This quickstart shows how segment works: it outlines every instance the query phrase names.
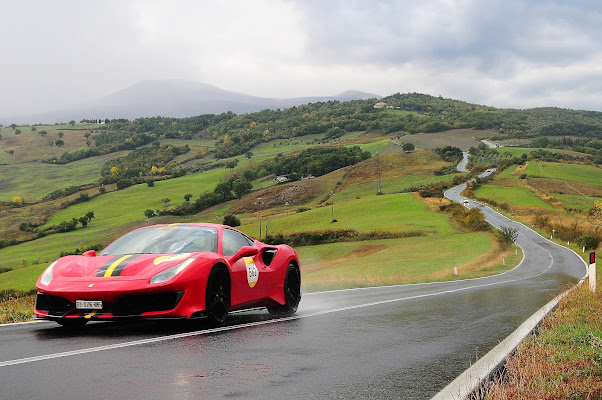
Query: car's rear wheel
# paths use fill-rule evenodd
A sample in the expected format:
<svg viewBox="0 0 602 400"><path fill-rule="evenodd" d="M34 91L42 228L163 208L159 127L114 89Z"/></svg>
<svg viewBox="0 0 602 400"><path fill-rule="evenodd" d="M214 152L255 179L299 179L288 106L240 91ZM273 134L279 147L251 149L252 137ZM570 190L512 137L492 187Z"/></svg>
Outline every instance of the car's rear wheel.
<svg viewBox="0 0 602 400"><path fill-rule="evenodd" d="M81 318L73 319L69 319L63 318L61 319L56 321L57 323L66 328L73 329L80 328L84 326L89 321L86 319Z"/></svg>
<svg viewBox="0 0 602 400"><path fill-rule="evenodd" d="M230 305L230 278L228 270L224 267L218 266L213 268L208 278L206 292L206 315L209 323L216 326L223 324L227 316Z"/></svg>
<svg viewBox="0 0 602 400"><path fill-rule="evenodd" d="M285 305L273 307L268 307L268 310L272 315L280 317L292 316L297 311L301 298L301 276L299 267L293 263L289 264L285 277L284 286Z"/></svg>

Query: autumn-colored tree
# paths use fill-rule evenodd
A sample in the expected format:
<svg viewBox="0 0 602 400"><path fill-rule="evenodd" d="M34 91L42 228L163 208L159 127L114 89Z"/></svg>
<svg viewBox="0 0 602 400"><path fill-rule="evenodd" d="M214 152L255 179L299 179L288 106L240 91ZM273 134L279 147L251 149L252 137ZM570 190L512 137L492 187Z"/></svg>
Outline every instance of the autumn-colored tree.
<svg viewBox="0 0 602 400"><path fill-rule="evenodd" d="M14 196L12 200L13 204L20 205L24 204L23 203L23 199L19 196Z"/></svg>
<svg viewBox="0 0 602 400"><path fill-rule="evenodd" d="M119 174L119 168L117 166L113 166L110 170L111 175L116 176Z"/></svg>

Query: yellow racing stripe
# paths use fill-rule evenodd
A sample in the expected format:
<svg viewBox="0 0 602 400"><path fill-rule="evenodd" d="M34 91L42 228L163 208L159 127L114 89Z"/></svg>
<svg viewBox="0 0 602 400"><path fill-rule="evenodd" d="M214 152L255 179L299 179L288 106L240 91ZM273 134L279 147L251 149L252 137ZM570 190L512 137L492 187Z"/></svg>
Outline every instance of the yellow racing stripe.
<svg viewBox="0 0 602 400"><path fill-rule="evenodd" d="M98 311L94 311L84 316L85 319L91 319L91 317L95 315L97 312Z"/></svg>
<svg viewBox="0 0 602 400"><path fill-rule="evenodd" d="M107 270L104 275L104 277L110 277L119 264L123 261L132 256L130 255L126 255L113 262Z"/></svg>

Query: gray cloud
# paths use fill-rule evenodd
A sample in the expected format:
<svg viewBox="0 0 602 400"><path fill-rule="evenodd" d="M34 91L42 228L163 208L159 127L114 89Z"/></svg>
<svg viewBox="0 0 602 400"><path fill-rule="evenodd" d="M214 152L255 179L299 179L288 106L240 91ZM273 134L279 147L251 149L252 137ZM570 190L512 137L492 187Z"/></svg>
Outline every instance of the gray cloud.
<svg viewBox="0 0 602 400"><path fill-rule="evenodd" d="M348 89L357 89L386 95L398 92L416 91L504 107L526 107L550 105L601 110L602 50L598 41L602 34L602 5L593 1L479 1L475 0L399 1L317 1L269 0L216 2L184 0L175 3L163 0L83 2L74 0L51 2L39 0L20 2L0 0L0 9L6 17L0 25L0 52L3 56L3 69L0 75L0 116L49 110L86 102L121 89L143 79L189 79L259 96L280 97L333 94Z"/></svg>

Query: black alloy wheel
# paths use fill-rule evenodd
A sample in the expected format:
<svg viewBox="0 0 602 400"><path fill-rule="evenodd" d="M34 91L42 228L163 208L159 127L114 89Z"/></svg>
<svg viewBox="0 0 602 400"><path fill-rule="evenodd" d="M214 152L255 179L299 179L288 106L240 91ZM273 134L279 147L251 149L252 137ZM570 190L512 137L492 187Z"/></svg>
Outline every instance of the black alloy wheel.
<svg viewBox="0 0 602 400"><path fill-rule="evenodd" d="M206 291L206 315L210 324L217 326L221 325L226 320L229 308L230 308L230 279L228 271L223 267L215 267L211 272L208 279Z"/></svg>
<svg viewBox="0 0 602 400"><path fill-rule="evenodd" d="M301 298L301 277L299 267L292 263L288 266L285 278L284 286L285 304L277 307L268 307L268 311L273 315L279 317L287 317L293 315L297 311Z"/></svg>

